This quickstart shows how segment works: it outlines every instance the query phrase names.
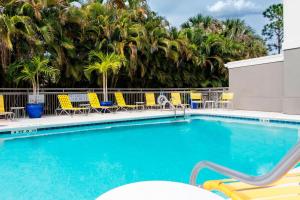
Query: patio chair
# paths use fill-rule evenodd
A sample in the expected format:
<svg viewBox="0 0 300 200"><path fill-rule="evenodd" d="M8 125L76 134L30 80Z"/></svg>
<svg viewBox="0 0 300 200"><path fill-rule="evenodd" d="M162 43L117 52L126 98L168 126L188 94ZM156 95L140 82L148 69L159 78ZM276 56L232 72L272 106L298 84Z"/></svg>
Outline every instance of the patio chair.
<svg viewBox="0 0 300 200"><path fill-rule="evenodd" d="M234 93L224 92L223 92L220 98L216 103L218 106L219 107L223 108L224 107L228 108L229 106L230 104L232 108L233 106L233 102L232 102L234 98Z"/></svg>
<svg viewBox="0 0 300 200"><path fill-rule="evenodd" d="M126 111L129 109L137 109L141 107L143 107L143 105L127 105L124 98L122 93L121 92L118 92L114 93L116 100L118 108L118 110L122 109Z"/></svg>
<svg viewBox="0 0 300 200"><path fill-rule="evenodd" d="M68 95L58 95L58 98L60 106L60 110L61 110L59 114L60 116L63 112L66 113L68 115L73 115L77 113L75 112L82 113L84 112L82 111L86 111L86 114L90 113L89 112L89 108L85 108L73 107L73 106L70 99ZM56 113L57 115L57 111L56 109Z"/></svg>
<svg viewBox="0 0 300 200"><path fill-rule="evenodd" d="M155 97L154 93L145 93L146 103L146 107L151 109L152 108L162 108L162 106L158 104L156 104Z"/></svg>
<svg viewBox="0 0 300 200"><path fill-rule="evenodd" d="M171 93L171 102L174 107L179 108L177 107L186 108L190 106L191 105L187 104L184 104L182 103L180 93L176 92L177 93Z"/></svg>
<svg viewBox="0 0 300 200"><path fill-rule="evenodd" d="M190 94L191 104L191 105L194 104L199 104L201 108L201 104L203 108L204 107L204 103L202 93L191 92Z"/></svg>
<svg viewBox="0 0 300 200"><path fill-rule="evenodd" d="M270 186L260 187L249 185L232 179L222 180L208 181L204 183L203 188L210 191L217 191L225 194L229 198L233 200L300 200L300 173L289 173L280 180Z"/></svg>
<svg viewBox="0 0 300 200"><path fill-rule="evenodd" d="M116 109L119 107L115 106L101 106L99 99L96 93L89 93L87 94L89 101L90 105L90 109L95 111L99 113L100 112L104 111L104 112L108 111L111 112L113 108L114 109Z"/></svg>
<svg viewBox="0 0 300 200"><path fill-rule="evenodd" d="M4 100L4 96L2 95L0 95L0 116L4 116L6 120L8 116L10 119L14 119L15 114L12 112L6 112L5 109Z"/></svg>

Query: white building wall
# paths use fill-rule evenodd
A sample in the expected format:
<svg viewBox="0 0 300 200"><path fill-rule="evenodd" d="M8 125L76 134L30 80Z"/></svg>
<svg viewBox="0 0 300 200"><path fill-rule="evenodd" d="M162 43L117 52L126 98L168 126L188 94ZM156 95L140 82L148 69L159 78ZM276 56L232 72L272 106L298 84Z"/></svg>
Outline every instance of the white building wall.
<svg viewBox="0 0 300 200"><path fill-rule="evenodd" d="M284 4L284 45L283 43L284 49L290 49L299 48L300 46L300 22L299 24L300 16L300 0L283 0Z"/></svg>
<svg viewBox="0 0 300 200"><path fill-rule="evenodd" d="M230 90L236 94L234 103L236 109L257 110L282 112L288 114L300 114L300 22L300 0L283 0L284 4L284 39L285 41L283 45L284 49L283 55L270 56L247 60L229 63L226 65L229 70Z"/></svg>
<svg viewBox="0 0 300 200"><path fill-rule="evenodd" d="M285 34L284 32L285 37L284 48L284 58L283 83L283 90L284 94L283 105L283 112L289 114L300 114L300 58L300 28L299 24L300 16L300 0L284 0L284 28Z"/></svg>
<svg viewBox="0 0 300 200"><path fill-rule="evenodd" d="M278 112L282 112L283 86L283 55L276 55L274 56L270 56L241 61L233 62L226 64L226 66L229 70L229 83L230 91L235 94L235 98L233 104L235 109L248 110L263 111Z"/></svg>

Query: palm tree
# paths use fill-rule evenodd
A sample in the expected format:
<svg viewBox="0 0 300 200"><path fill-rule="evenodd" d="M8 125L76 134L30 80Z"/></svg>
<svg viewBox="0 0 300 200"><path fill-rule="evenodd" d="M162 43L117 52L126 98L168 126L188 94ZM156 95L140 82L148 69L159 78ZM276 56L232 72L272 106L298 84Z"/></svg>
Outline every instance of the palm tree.
<svg viewBox="0 0 300 200"><path fill-rule="evenodd" d="M108 0L107 4L108 2L108 5L114 6L113 7L118 9L122 9L126 8L126 4L124 0Z"/></svg>
<svg viewBox="0 0 300 200"><path fill-rule="evenodd" d="M76 3L64 0L1 0L0 5L0 36L1 75L0 82L10 87L9 79L4 83L3 78L9 69L10 63L17 63L27 58L31 58L43 51L49 60L49 65L56 66L60 71L63 78L57 85L61 87L76 87L84 85L94 86L98 84L93 79L89 81L84 76L86 72L86 60L90 60L89 52L96 51L106 56L113 54L120 56L129 62L123 62L117 73L112 73L110 86L118 87L176 87L227 86L228 72L224 66L226 62L265 55L266 49L264 42L253 30L240 20L231 20L223 21L210 17L199 15L188 20L180 29L172 28L166 19L151 10L145 0L98 0L84 1L80 6ZM93 57L92 64L97 62L101 64L101 60ZM106 79L104 86L108 84Z"/></svg>
<svg viewBox="0 0 300 200"><path fill-rule="evenodd" d="M114 53L108 54L103 54L102 52L92 51L89 54L89 60L90 64L85 68L85 72L88 79L90 79L91 73L95 70L98 74L102 74L103 88L104 101L108 101L108 90L107 92L108 85L107 83L108 73L110 70L114 73L117 73L122 65L125 61L124 57Z"/></svg>
<svg viewBox="0 0 300 200"><path fill-rule="evenodd" d="M38 56L35 57L31 59L33 60L27 60L24 62L16 63L10 68L11 72L10 73L14 75L15 79L15 82L19 83L21 81L25 81L29 82L32 86L33 90L33 95L37 96L39 93L40 84L40 80L46 81L44 80L48 79L52 82L56 82L59 74L59 70L54 68L55 67L48 66L49 62L49 60Z"/></svg>
<svg viewBox="0 0 300 200"><path fill-rule="evenodd" d="M62 6L56 6L55 9L50 9L50 8L43 10L42 14L43 18L39 23L37 30L38 35L44 41L43 50L49 54L49 58L52 64L58 67L65 78L60 84L71 84L82 79L83 75L83 63L77 62L86 58L80 54L80 56L76 53L77 49L75 47L74 41L79 41L82 36L82 31L86 25L85 20L85 14L82 9L70 6L66 7L63 3ZM46 5L50 5L49 3Z"/></svg>
<svg viewBox="0 0 300 200"><path fill-rule="evenodd" d="M182 28L191 28L191 27L195 28L199 28L205 30L206 33L219 33L222 28L222 23L219 21L209 16L204 16L200 14L196 15L198 16L192 17L188 20L188 22L182 24Z"/></svg>
<svg viewBox="0 0 300 200"><path fill-rule="evenodd" d="M0 48L1 62L4 73L6 73L8 70L7 66L9 65L10 53L13 49L13 40L14 38L19 39L17 38L23 37L28 41L32 42L37 41L34 35L34 30L33 26L29 17L25 16L19 16L17 15L11 16L4 14L0 14Z"/></svg>
<svg viewBox="0 0 300 200"><path fill-rule="evenodd" d="M222 34L224 37L229 39L231 44L236 47L235 49L229 48L228 48L232 53L236 53L236 54L239 58L240 59L246 59L255 57L267 54L264 42L259 36L255 34L254 30L250 27L246 25L245 21L238 19L227 19L229 20L224 21L224 29ZM237 49L241 49L238 52Z"/></svg>

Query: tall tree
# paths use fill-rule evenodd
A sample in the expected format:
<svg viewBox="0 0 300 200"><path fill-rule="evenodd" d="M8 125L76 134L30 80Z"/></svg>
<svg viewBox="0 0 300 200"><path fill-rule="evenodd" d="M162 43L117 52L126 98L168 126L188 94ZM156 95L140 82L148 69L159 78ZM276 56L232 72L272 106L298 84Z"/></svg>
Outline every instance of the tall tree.
<svg viewBox="0 0 300 200"><path fill-rule="evenodd" d="M263 12L263 16L269 20L269 23L265 25L263 30L262 33L269 42L268 45L270 51L275 51L279 54L282 50L283 36L283 4L275 4L273 5L272 5Z"/></svg>
<svg viewBox="0 0 300 200"><path fill-rule="evenodd" d="M54 0L0 0L0 81L1 87L13 87L13 80L7 81L3 80L13 63L18 63L36 56L46 57L49 61L49 65L54 66L60 71L61 78L58 83L47 82L45 86L64 87L95 87L108 85L112 87L197 87L228 86L228 73L223 64L230 61L267 55L264 42L243 20L232 20L222 21L215 18L199 15L190 19L180 28L172 28L167 20L151 10L146 0L96 0L84 1ZM109 70L107 77L104 69L105 80L102 84L93 71L90 81L85 76L85 66L93 66L96 62L100 64L104 63L102 59L97 60L95 55L92 60L88 52L96 52L102 55L117 55L122 57L122 63L116 73L111 73L115 70ZM94 70L102 74L101 70ZM24 84L19 87L27 86Z"/></svg>

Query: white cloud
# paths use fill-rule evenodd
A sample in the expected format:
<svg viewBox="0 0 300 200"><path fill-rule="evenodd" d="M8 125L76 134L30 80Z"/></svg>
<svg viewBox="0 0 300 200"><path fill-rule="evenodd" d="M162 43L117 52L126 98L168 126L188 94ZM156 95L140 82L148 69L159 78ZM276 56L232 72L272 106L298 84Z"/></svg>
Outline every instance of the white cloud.
<svg viewBox="0 0 300 200"><path fill-rule="evenodd" d="M254 14L258 14L262 13L262 9L253 2L249 0L220 0L215 3L207 7L210 14L221 17L235 17L249 15Z"/></svg>

